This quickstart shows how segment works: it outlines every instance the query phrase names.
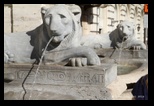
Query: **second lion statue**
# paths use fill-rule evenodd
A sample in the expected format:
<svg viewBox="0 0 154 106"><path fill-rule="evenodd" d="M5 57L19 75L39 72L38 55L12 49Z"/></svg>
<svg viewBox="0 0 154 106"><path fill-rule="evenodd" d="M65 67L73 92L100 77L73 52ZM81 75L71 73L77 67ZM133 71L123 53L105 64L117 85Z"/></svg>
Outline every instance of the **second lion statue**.
<svg viewBox="0 0 154 106"><path fill-rule="evenodd" d="M86 46L88 46L92 48L120 48L129 49L133 47L139 47L141 49L146 49L146 45L141 41L136 38L135 35L135 27L134 23L127 21L129 20L124 20L124 21L118 24L116 29L114 30L110 33L99 35L95 35L83 36L82 38L81 45Z"/></svg>

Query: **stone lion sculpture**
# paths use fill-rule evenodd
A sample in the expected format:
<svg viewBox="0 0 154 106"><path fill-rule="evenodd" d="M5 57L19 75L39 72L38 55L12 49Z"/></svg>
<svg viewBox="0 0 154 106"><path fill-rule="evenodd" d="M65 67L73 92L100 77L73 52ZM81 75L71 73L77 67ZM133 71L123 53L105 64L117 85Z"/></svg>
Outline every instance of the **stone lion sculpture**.
<svg viewBox="0 0 154 106"><path fill-rule="evenodd" d="M80 42L82 35L81 24L80 26L81 8L76 5L72 5L68 6L63 4L59 4L49 8L42 7L41 10L43 24L31 31L25 32L8 34L4 35L4 62L6 63L10 62L21 63L31 63L35 61L35 58L39 63L42 54L50 38L52 40L47 48L45 52L44 59L43 59L45 63L58 63L66 60L70 61L71 65L74 66L94 65L98 65L100 64L100 60L96 53L95 53L93 49L87 47L81 46ZM84 57L82 58L75 58L77 57Z"/></svg>
<svg viewBox="0 0 154 106"><path fill-rule="evenodd" d="M136 48L136 46L140 48L141 49L146 49L146 45L135 37L135 25L133 23L126 20L124 21L119 24L118 24L117 28L110 33L109 33L102 35L95 35L83 36L81 43L81 45L85 46L89 46L93 48L122 48L129 49L135 46Z"/></svg>

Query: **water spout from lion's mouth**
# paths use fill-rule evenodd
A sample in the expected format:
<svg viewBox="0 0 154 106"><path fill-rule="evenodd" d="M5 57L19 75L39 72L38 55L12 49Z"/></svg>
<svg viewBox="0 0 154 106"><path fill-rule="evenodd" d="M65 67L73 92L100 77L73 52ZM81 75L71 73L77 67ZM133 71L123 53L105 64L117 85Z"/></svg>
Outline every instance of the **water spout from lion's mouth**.
<svg viewBox="0 0 154 106"><path fill-rule="evenodd" d="M128 38L128 36L124 36L123 39L123 41L126 41Z"/></svg>
<svg viewBox="0 0 154 106"><path fill-rule="evenodd" d="M59 36L54 36L52 42L57 43L59 43L63 41L67 36L68 35L63 35Z"/></svg>

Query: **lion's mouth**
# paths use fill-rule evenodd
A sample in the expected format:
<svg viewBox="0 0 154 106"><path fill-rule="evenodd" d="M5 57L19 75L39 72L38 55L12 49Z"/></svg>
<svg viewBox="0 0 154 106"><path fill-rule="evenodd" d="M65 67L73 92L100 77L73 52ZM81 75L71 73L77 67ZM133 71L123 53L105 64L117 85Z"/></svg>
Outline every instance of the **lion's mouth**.
<svg viewBox="0 0 154 106"><path fill-rule="evenodd" d="M63 41L67 36L68 35L63 35L65 36L54 36L52 42L57 43L59 43Z"/></svg>
<svg viewBox="0 0 154 106"><path fill-rule="evenodd" d="M128 38L128 36L124 36L123 39L123 41L126 41Z"/></svg>

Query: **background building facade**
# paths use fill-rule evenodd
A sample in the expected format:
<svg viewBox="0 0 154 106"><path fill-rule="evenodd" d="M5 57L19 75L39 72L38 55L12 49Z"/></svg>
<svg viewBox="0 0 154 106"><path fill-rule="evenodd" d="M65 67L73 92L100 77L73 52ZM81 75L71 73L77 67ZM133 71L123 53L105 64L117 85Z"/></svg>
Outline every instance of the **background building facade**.
<svg viewBox="0 0 154 106"><path fill-rule="evenodd" d="M144 18L144 42L147 46L148 44L148 4L145 4L144 7L144 13L145 11Z"/></svg>
<svg viewBox="0 0 154 106"><path fill-rule="evenodd" d="M106 6L90 7L86 9L84 9L82 8L83 15L82 16L83 33L86 34L91 34L89 33L97 34L101 34L110 32L115 29L120 22L124 20L128 20L132 22L136 25L135 34L136 32L136 37L142 41L144 40L144 30L143 21L144 13L143 8L144 10L144 4L109 4Z"/></svg>
<svg viewBox="0 0 154 106"><path fill-rule="evenodd" d="M135 34L136 32L136 37L142 41L144 41L144 4L75 4L80 6L82 10L81 25L82 23L83 33L84 35L93 34L101 34L110 32L115 29L118 24L122 21L124 20L128 20L135 23L136 27ZM17 32L32 30L33 29L40 25L42 22L41 16L40 9L44 4L5 4L4 7L4 33ZM47 4L48 7L55 5L53 4Z"/></svg>

